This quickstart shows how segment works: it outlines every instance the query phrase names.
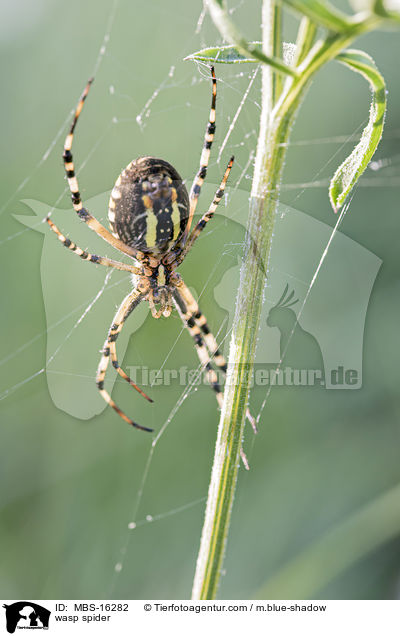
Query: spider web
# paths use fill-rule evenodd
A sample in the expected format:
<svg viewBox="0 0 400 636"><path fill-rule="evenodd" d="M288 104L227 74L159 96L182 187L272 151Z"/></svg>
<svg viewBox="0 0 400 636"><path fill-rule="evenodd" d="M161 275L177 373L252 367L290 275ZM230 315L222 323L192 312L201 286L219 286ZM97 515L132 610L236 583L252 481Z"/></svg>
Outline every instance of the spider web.
<svg viewBox="0 0 400 636"><path fill-rule="evenodd" d="M130 126L145 139L152 125L162 128L170 112L177 108L182 110L182 118L199 120L203 131L208 110L209 94L203 87L210 84L208 69L202 65L192 65L183 75L178 72L177 59L160 59L162 80L155 87L149 79L147 94L133 96L130 84L115 83L110 73L101 75L106 60L110 70L126 65L126 61L115 53L112 44L118 37L114 27L116 21L122 19L126 8L121 0L115 0L111 6L103 35L100 26L97 34L101 43L93 65L93 73L113 100L111 120L102 122L101 131L83 150L75 151L81 190L85 191L84 181L97 150ZM213 264L200 279L199 301L219 279L217 273L229 257L233 261L240 255L244 238L244 229L233 212L229 213L229 204L240 190L246 198L250 188L257 132L259 73L251 66L219 70L217 123L219 134L214 145L210 165L210 182L202 194L203 206L210 199L229 155L237 154L236 171L223 203L222 222L214 225L210 223L201 239L202 244L221 241L221 229L237 222L237 231L213 255ZM164 419L158 422L139 475L135 475L130 498L124 501L126 520L118 519L119 529L112 541L114 571L109 584L104 585L103 594L118 597L121 573L130 560L129 554L137 530L170 518L182 516L186 511L198 507L200 519L206 496L204 485L189 499L167 498L175 502L155 511L148 508L147 497L156 489L163 488L165 482L157 485L152 478L152 471L159 456L170 446L161 444L170 431L182 407L192 400L202 373L200 365L194 363L192 379L186 383ZM96 287L85 291L86 301L77 303L41 332L20 343L0 359L0 366L6 368L13 359L23 360L30 348L41 343L62 324L67 325L66 331L42 364L26 375L22 363L19 377L12 380L8 378L0 392L0 401L5 401L46 371L62 374L62 370L51 370L52 361L61 360L77 329L93 320L101 321L101 314L94 315L94 310L107 293L129 284L128 278L113 272L97 272ZM328 158L304 181L285 183L282 189L285 202L293 207L301 205L305 194L319 188L327 188L329 179L345 150L354 146L362 126L362 121L349 134L291 141L290 148L328 148ZM50 162L57 161L72 110L62 116L59 128L49 135L44 152L1 207L0 214L13 213L18 201L28 199L28 187L37 175L45 171ZM400 154L389 152L373 161L368 172L357 187L387 188L400 185L399 165ZM196 4L178 62L190 52L208 44L215 35L204 10L199 12ZM301 281L306 291L298 312L300 318L332 244L349 208L350 202L337 218L316 266L312 279ZM45 212L27 227L8 234L0 242L2 247L21 240L43 225ZM265 410L273 387L270 383L253 410L262 429ZM185 330L179 326L175 340L162 359L158 372L160 378ZM221 347L230 340L230 331L224 318L213 330ZM197 146L185 152L193 169L183 176L189 180L196 169L201 146L201 135ZM65 199L66 188L60 187L59 195L50 204L51 211L56 211ZM173 91L187 92L187 101L176 106ZM247 450L251 466L258 439L252 438ZM74 376L93 383L93 375L83 374L77 366ZM127 103L133 116L120 116L122 103ZM191 92L202 95L202 102L191 98ZM185 336L187 349L193 359L190 340ZM91 246L96 243L96 237L86 236ZM85 123L81 122L77 137L90 118L88 114ZM175 447L175 464L179 462L179 449ZM277 366L277 373L284 360L285 351ZM400 137L400 130L395 130L391 138ZM108 324L106 320L101 326L105 335ZM239 1L233 9L239 11L243 3ZM70 236L77 236L72 222ZM287 342L287 348L294 333L294 327ZM150 387L157 384L157 374ZM73 106L75 98L67 96ZM165 136L173 132L166 128ZM103 245L98 252L105 254Z"/></svg>

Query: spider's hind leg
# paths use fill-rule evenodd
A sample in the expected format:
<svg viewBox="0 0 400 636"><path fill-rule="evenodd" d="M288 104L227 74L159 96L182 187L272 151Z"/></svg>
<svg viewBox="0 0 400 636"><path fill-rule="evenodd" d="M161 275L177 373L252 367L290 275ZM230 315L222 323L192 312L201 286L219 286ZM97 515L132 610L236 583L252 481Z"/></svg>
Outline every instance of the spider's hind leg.
<svg viewBox="0 0 400 636"><path fill-rule="evenodd" d="M202 359L206 360L204 353L200 351L201 347L197 346L197 342L203 342L211 355L213 363L225 376L227 371L227 363L219 348L215 338L208 326L206 318L200 309L196 301L187 286L180 280L178 294L174 297L178 310L185 325L194 339L197 352L201 361L205 364ZM217 400L220 407L222 406L223 393L218 383L210 383L216 393ZM256 420L251 414L247 407L246 413L246 417L251 425L254 433L258 432L256 424ZM208 365L212 360L208 355ZM210 368L206 365L208 372Z"/></svg>
<svg viewBox="0 0 400 636"><path fill-rule="evenodd" d="M181 281L179 285L179 292L177 288L173 291L173 300L183 322L193 339L199 359L203 367L206 371L208 381L215 393L219 407L222 408L223 400L223 391L218 381L217 373L213 367L212 362L225 376L227 368L226 362L219 349L214 337L208 328L205 317L201 312L196 302L185 284ZM255 433L257 432L255 421L247 408L246 417L250 422ZM244 466L248 471L249 465L246 456L241 446L240 455Z"/></svg>
<svg viewBox="0 0 400 636"><path fill-rule="evenodd" d="M130 314L138 305L144 297L143 293L135 289L124 299L115 316L109 331L108 336L103 349L103 354L99 364L96 379L97 386L103 398L118 414L125 421L132 426L141 430L152 432L152 429L139 425L128 417L116 404L104 387L104 381L110 358L114 367L120 375L144 397L151 402L152 401L129 377L120 367L117 359L116 348L116 341L121 331L126 320Z"/></svg>
<svg viewBox="0 0 400 636"><path fill-rule="evenodd" d="M227 363L219 348L215 338L209 328L204 314L199 309L193 316L196 326L200 329L205 342L215 364L223 373L226 377L227 367ZM249 409L247 407L246 414L246 418L250 423L255 434L258 432L255 418L251 414Z"/></svg>

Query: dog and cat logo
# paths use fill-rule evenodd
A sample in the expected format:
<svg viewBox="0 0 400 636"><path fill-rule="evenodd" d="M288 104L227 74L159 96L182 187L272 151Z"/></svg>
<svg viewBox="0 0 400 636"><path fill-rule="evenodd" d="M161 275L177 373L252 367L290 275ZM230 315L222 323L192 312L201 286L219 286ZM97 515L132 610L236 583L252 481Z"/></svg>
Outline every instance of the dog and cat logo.
<svg viewBox="0 0 400 636"><path fill-rule="evenodd" d="M5 604L2 606L5 608L6 618L6 624L7 632L11 634L15 633L16 629L48 629L50 616L51 612L42 606L30 601L20 601L9 605Z"/></svg>

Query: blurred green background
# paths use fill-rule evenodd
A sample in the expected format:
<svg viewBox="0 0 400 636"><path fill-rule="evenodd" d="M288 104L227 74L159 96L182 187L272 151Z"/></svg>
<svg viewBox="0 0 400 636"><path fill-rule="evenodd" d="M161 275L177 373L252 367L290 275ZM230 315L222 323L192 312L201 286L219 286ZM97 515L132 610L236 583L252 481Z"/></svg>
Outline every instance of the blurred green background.
<svg viewBox="0 0 400 636"><path fill-rule="evenodd" d="M110 190L121 168L137 155L148 154L167 158L187 179L197 170L210 96L207 70L182 61L185 55L221 40L207 16L199 22L203 5L198 1L98 1L2 0L0 30L2 98L1 247L1 460L0 596L5 599L36 598L189 598L200 536L218 419L214 395L203 385L186 397L152 451L152 436L131 430L109 410L84 421L55 408L43 369L50 354L55 352L58 374L63 374L63 360L73 359L75 378L80 377L89 402L98 400L94 380L99 348L128 283L121 273L112 274L113 292L84 318L87 331L99 333L97 349L88 346L84 331L79 338L59 336L60 352L46 350L46 330L52 328L43 302L49 289L61 316L74 309L71 330L81 314L80 305L93 298L106 274L60 249L60 265L42 259L43 232L28 230L12 214L29 215L24 199L68 209L61 158L65 124L88 77L97 69L95 83L80 123L74 151L85 201ZM365 36L357 45L372 55L387 81L390 105L383 140L375 157L384 166L379 172L369 169L356 191L341 231L383 259L370 301L364 337L363 388L353 392L289 387L272 389L255 440L247 430L245 446L251 466L250 473L241 470L220 594L221 598L249 598L267 593L270 598L398 598L400 561L399 517L400 443L398 374L398 231L400 100L398 76L399 34L393 31ZM293 144L288 153L282 201L332 226L336 220L329 206L326 188L315 182L326 181L352 147L337 140L356 132L368 116L369 89L362 79L333 63L319 74L302 107L292 135ZM218 164L218 151L249 82L251 67L219 67L218 130L209 173L209 184L216 184L233 149L236 156L235 179L245 172L239 188L250 190L249 154L255 149L259 109L259 77L256 81ZM244 228L217 217L181 269L187 283L202 293L201 306L216 333L227 317L214 301L213 289L240 254ZM182 330L177 316L169 320L146 320L127 347L124 365L143 364L157 370L168 356L168 369L198 365L192 342ZM120 381L112 394L135 419L160 431L184 390L176 384L153 387L151 406ZM259 38L259 5L254 2L232 2L233 15L249 39ZM54 217L83 248L101 245L69 212ZM251 409L257 414L266 392L258 386L251 395ZM285 27L287 40L292 39L295 20L289 15ZM71 391L71 405L86 398ZM99 57L100 48L107 33L106 52ZM370 514L358 517L366 505ZM104 244L101 253L113 256ZM144 106L159 88L150 106ZM135 119L142 112L142 127ZM42 290L44 273L48 287Z"/></svg>

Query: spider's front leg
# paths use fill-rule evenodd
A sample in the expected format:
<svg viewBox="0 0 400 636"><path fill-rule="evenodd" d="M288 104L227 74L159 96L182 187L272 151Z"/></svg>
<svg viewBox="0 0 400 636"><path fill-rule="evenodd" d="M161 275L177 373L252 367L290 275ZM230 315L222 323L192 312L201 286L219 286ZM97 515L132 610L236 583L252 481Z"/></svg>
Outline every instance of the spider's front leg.
<svg viewBox="0 0 400 636"><path fill-rule="evenodd" d="M120 306L115 316L109 331L108 336L103 349L103 354L99 364L96 379L97 386L103 398L118 414L125 421L134 427L145 431L152 432L152 429L139 425L128 417L116 404L104 387L104 381L109 362L111 357L112 364L119 374L144 397L151 402L152 401L129 377L120 367L118 362L116 350L116 341L123 327L126 320L130 314L146 296L146 290L136 289L128 294Z"/></svg>
<svg viewBox="0 0 400 636"><path fill-rule="evenodd" d="M73 206L80 219L84 221L87 225L107 242L120 251L132 257L136 257L138 252L134 248L127 245L122 241L114 236L94 217L83 207L74 165L73 156L71 151L76 126L91 85L93 81L92 77L87 83L78 103L69 132L65 140L64 147L63 158L65 170ZM49 214L46 219L49 223Z"/></svg>
<svg viewBox="0 0 400 636"><path fill-rule="evenodd" d="M203 215L194 228L192 232L187 239L184 239L182 245L182 250L175 259L175 268L182 262L205 227L206 225L213 217L218 205L222 199L230 172L234 162L234 157L232 156L229 161L221 182L214 196L212 203L207 212L203 214Z"/></svg>
<svg viewBox="0 0 400 636"><path fill-rule="evenodd" d="M217 82L213 65L211 68L212 84L212 94L210 112L205 132L203 148L201 156L199 169L194 179L190 192L190 208L189 215L184 237L184 241L187 238L192 222L197 205L198 200L202 186L206 177L212 144L214 139L216 127L216 110Z"/></svg>

